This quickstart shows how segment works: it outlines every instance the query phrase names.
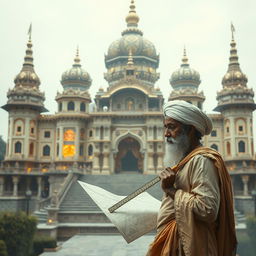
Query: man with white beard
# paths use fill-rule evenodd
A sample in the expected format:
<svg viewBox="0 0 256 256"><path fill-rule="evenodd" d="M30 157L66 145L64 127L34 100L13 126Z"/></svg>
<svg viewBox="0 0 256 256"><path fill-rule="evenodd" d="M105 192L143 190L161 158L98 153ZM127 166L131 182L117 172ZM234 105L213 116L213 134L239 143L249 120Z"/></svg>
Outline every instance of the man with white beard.
<svg viewBox="0 0 256 256"><path fill-rule="evenodd" d="M202 136L210 134L212 127L212 123L208 116L195 106L184 101L170 101L165 104L163 109L164 115L164 122L166 142L166 152L164 161L166 168L160 174L161 182L161 186L164 192L162 203L158 216L157 229L157 234L154 241L150 246L147 256L231 256L235 255L237 241L236 240L233 206L232 190L230 178L220 154L214 150L202 146L200 142Z"/></svg>

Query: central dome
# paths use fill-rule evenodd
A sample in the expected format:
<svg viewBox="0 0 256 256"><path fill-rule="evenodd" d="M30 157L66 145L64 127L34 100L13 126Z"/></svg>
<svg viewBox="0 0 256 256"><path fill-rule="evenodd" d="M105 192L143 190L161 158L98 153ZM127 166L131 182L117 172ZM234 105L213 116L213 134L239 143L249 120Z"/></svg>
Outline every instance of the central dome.
<svg viewBox="0 0 256 256"><path fill-rule="evenodd" d="M129 53L131 50L135 63L137 58L143 58L154 63L153 66L158 67L159 56L157 55L155 47L153 43L143 37L143 33L138 27L139 17L136 12L134 2L133 0L131 2L129 14L126 16L127 27L122 33L122 37L114 42L109 46L107 55L106 56L106 66L109 63L113 63L117 58L121 59L129 57Z"/></svg>
<svg viewBox="0 0 256 256"><path fill-rule="evenodd" d="M154 59L158 58L155 47L152 42L144 38L143 37L140 33L133 31L135 32L128 32L123 35L123 37L118 40L114 41L110 46L108 50L108 53L106 57L108 59L112 59L121 56L127 56L129 55L129 51L131 50L133 54L133 56L142 56Z"/></svg>

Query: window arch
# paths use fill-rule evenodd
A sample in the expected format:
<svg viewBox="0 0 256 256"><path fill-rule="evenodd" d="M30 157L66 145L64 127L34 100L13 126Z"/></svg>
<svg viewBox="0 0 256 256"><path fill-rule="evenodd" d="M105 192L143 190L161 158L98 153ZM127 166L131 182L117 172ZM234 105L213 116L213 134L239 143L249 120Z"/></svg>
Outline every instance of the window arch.
<svg viewBox="0 0 256 256"><path fill-rule="evenodd" d="M242 134L246 133L246 122L244 121L245 120L240 118L236 120L236 129L238 134Z"/></svg>
<svg viewBox="0 0 256 256"><path fill-rule="evenodd" d="M231 149L230 142L227 142L226 146L227 148L227 155L231 155Z"/></svg>
<svg viewBox="0 0 256 256"><path fill-rule="evenodd" d="M244 153L245 151L245 142L243 141L239 141L238 146L238 152L240 153Z"/></svg>
<svg viewBox="0 0 256 256"><path fill-rule="evenodd" d="M71 102L68 102L67 110L69 111L73 111L75 108L74 102L73 101L69 101Z"/></svg>
<svg viewBox="0 0 256 256"><path fill-rule="evenodd" d="M85 112L86 108L85 103L81 102L83 103L80 103L80 111Z"/></svg>
<svg viewBox="0 0 256 256"><path fill-rule="evenodd" d="M22 146L21 141L20 143L19 141L15 143L15 153L21 153L22 149Z"/></svg>
<svg viewBox="0 0 256 256"><path fill-rule="evenodd" d="M84 145L82 144L80 144L79 149L79 156L83 156L84 154Z"/></svg>
<svg viewBox="0 0 256 256"><path fill-rule="evenodd" d="M50 156L50 146L49 145L45 145L43 148L43 156Z"/></svg>
<svg viewBox="0 0 256 256"><path fill-rule="evenodd" d="M91 145L89 145L88 150L88 156L92 156L93 154L93 146Z"/></svg>
<svg viewBox="0 0 256 256"><path fill-rule="evenodd" d="M34 153L34 144L32 141L29 146L29 154L31 157Z"/></svg>
<svg viewBox="0 0 256 256"><path fill-rule="evenodd" d="M218 146L216 144L212 144L210 147L213 149L216 149L214 150L218 151Z"/></svg>
<svg viewBox="0 0 256 256"><path fill-rule="evenodd" d="M59 111L62 111L62 102L60 102L59 105Z"/></svg>

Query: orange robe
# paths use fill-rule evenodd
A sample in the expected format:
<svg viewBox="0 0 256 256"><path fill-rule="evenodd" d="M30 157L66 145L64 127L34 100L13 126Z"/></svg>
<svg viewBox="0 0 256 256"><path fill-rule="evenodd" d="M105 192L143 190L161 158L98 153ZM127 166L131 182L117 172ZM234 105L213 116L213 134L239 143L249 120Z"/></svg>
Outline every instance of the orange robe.
<svg viewBox="0 0 256 256"><path fill-rule="evenodd" d="M158 232L154 241L150 246L147 256L231 256L235 255L237 241L236 240L233 206L232 189L230 177L222 159L218 152L209 148L199 147L194 150L172 169L176 172L176 179L174 185L177 189L174 200L167 196L164 196L158 218Z"/></svg>

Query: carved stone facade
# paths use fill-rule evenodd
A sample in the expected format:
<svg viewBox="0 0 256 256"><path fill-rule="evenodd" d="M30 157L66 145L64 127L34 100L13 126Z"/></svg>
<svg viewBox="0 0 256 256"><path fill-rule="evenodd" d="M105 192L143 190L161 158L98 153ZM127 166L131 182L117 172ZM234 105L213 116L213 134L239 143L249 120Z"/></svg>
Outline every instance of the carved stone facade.
<svg viewBox="0 0 256 256"><path fill-rule="evenodd" d="M6 157L0 171L0 196L22 197L29 188L37 199L53 196L53 191L60 189L63 179L70 170L83 174L112 174L124 172L136 172L146 174L156 174L163 169L164 145L162 108L164 99L160 90L154 86L159 77L157 70L159 63L159 57L153 44L144 38L142 32L138 27L139 18L132 0L129 13L126 19L127 27L122 34L121 39L115 41L111 44L105 57L105 63L107 71L104 76L108 84L107 90L99 89L95 97L95 104L91 103L91 98L88 91L92 83L90 76L81 66L78 50L72 68L63 73L61 82L64 90L57 93L56 99L57 105L57 112L52 115L45 115L44 100L44 95L39 89L40 81L34 70L31 37L28 42L23 67L15 79L15 87L7 93L8 101L3 107L9 114L9 125ZM223 90L217 94L218 105L215 110L221 112L210 115L213 121L213 132L204 138L204 145L214 148L222 154L233 179L235 195L243 197L250 197L251 191L256 188L256 166L253 142L252 112L255 108L252 89L247 88L247 79L239 67L235 41L232 37L230 62L228 71L223 80ZM203 92L198 92L198 88L201 82L199 73L190 68L185 50L181 67L172 74L170 81L173 88L168 100L183 99L202 108L205 98Z"/></svg>

